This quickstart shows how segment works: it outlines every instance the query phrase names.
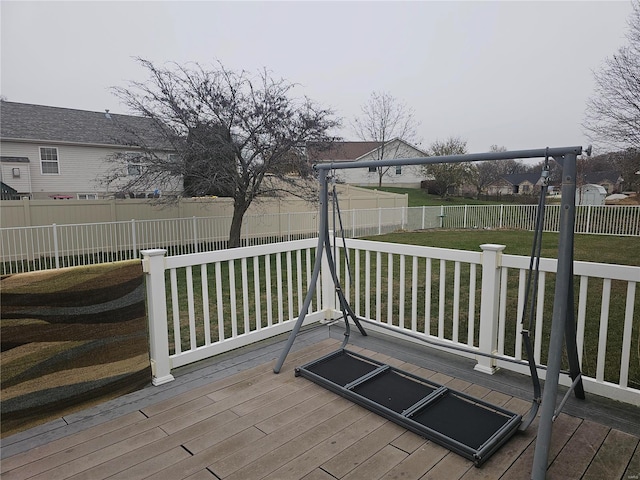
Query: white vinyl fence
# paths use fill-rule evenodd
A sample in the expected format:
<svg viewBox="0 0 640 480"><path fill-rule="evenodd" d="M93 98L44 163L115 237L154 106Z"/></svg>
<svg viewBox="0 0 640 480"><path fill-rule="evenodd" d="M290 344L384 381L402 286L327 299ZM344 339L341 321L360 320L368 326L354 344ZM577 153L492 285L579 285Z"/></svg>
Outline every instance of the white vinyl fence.
<svg viewBox="0 0 640 480"><path fill-rule="evenodd" d="M165 257L166 249L143 250L143 269L147 276L148 315L150 320L150 350L154 386L173 380L171 369L209 357L292 330L301 309L311 275L318 239L303 240L193 254ZM306 324L326 318L321 309L321 287L307 313Z"/></svg>
<svg viewBox="0 0 640 480"><path fill-rule="evenodd" d="M1 274L7 274L138 258L142 249L165 248L172 255L226 249L231 217L191 217L187 218L152 220L133 220L120 222L5 228L1 229ZM404 207L349 210L331 215L331 222L335 221L335 231L340 232L340 218L345 236L354 238L387 233L398 230L414 230L440 228L453 229L519 229L530 230L534 228L537 207L533 205L511 205L477 206ZM246 215L242 230L242 245L249 246L313 237L317 235L318 212ZM640 206L576 206L576 233L627 236L640 236ZM560 206L555 205L546 207L545 231L558 231Z"/></svg>
<svg viewBox="0 0 640 480"><path fill-rule="evenodd" d="M415 341L424 338L485 353L497 353L507 358L522 360L521 322L528 257L503 254L504 245L483 245L477 252L347 239L347 256L343 248L338 248L337 264L344 292L356 314L373 322L364 328L376 329L375 323L388 327L380 332L400 335L409 331ZM315 259L315 238L291 242L204 253L166 257L163 250L145 251L143 263L147 283L154 383L159 384L172 380L171 369L291 329L299 313ZM577 343L586 391L640 406L640 369L637 338L640 304L636 291L640 278L640 267L574 262L577 311ZM532 336L536 363L546 364L557 260L542 259L540 264L539 291ZM323 267L316 294L306 318L308 322L339 317L332 281ZM460 352L455 353L477 359L476 370L490 372L499 367L528 374L528 366ZM562 374L560 384L569 385L571 381Z"/></svg>

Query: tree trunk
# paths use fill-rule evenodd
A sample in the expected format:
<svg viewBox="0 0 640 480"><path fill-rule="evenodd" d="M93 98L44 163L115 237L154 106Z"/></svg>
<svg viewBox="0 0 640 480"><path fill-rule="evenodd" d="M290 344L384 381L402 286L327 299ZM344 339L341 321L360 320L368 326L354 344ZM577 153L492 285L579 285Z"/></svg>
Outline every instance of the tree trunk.
<svg viewBox="0 0 640 480"><path fill-rule="evenodd" d="M234 210L230 229L229 236L228 248L236 248L241 246L241 231L244 214L246 213L247 208L234 205Z"/></svg>

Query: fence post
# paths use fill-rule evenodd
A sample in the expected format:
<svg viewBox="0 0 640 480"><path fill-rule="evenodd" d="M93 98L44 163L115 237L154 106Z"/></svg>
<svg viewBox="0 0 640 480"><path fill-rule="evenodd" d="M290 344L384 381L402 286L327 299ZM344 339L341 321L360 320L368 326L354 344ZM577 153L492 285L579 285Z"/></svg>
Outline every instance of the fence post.
<svg viewBox="0 0 640 480"><path fill-rule="evenodd" d="M583 233L589 234L590 232L590 225L591 209L591 205L588 205L587 208L587 214L586 227L586 231Z"/></svg>
<svg viewBox="0 0 640 480"><path fill-rule="evenodd" d="M143 271L146 275L146 286L150 344L150 354L152 373L152 383L156 386L175 380L171 373L171 362L169 356L169 348L166 304L165 269L165 256L168 250L162 249L141 250L143 257L142 263Z"/></svg>
<svg viewBox="0 0 640 480"><path fill-rule="evenodd" d="M198 253L199 250L198 245L198 239L197 224L197 220L195 216L193 216L192 219L193 236L194 248L194 253Z"/></svg>
<svg viewBox="0 0 640 480"><path fill-rule="evenodd" d="M407 216L407 207L403 206L401 207L402 219L401 230L404 230L407 223L407 221L405 217Z"/></svg>
<svg viewBox="0 0 640 480"><path fill-rule="evenodd" d="M135 219L131 219L131 223L132 245L132 254L131 258L134 259L138 258L137 249L137 241L136 228Z"/></svg>
<svg viewBox="0 0 640 480"><path fill-rule="evenodd" d="M382 231L382 212L381 207L378 207L378 235L381 235Z"/></svg>
<svg viewBox="0 0 640 480"><path fill-rule="evenodd" d="M502 251L507 247L505 245L491 244L482 244L482 275L479 335L479 350L484 353L492 354L497 352L497 345L499 302ZM497 370L496 359L480 356L474 369L485 373L492 374Z"/></svg>
<svg viewBox="0 0 640 480"><path fill-rule="evenodd" d="M442 204L440 207L440 216L439 214L440 222L440 228L443 228L443 220L445 215L444 212L444 207Z"/></svg>
<svg viewBox="0 0 640 480"><path fill-rule="evenodd" d="M500 206L499 223L499 228L502 229L503 223L503 216L504 206L502 203Z"/></svg>
<svg viewBox="0 0 640 480"><path fill-rule="evenodd" d="M55 262L55 268L58 269L60 268L59 259L59 250L57 232L57 226L54 222L53 227L54 252Z"/></svg>
<svg viewBox="0 0 640 480"><path fill-rule="evenodd" d="M352 238L356 238L356 212L353 208L351 211L352 215Z"/></svg>

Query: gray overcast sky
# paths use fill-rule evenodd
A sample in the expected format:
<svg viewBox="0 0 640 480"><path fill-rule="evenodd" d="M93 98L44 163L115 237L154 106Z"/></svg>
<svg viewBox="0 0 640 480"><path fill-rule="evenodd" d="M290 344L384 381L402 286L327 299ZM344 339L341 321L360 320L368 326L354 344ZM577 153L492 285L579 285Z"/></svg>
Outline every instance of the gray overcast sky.
<svg viewBox="0 0 640 480"><path fill-rule="evenodd" d="M581 128L585 104L594 87L592 71L601 67L604 60L625 43L626 22L632 9L630 1L512 2L273 2L115 2L4 2L0 3L1 25L1 94L12 101L100 111L107 108L116 113L127 113L108 88L125 85L127 80L144 80L145 73L132 58L137 56L161 63L165 61L211 63L217 58L228 68L253 70L266 67L277 76L302 85L297 91L332 109L349 124L373 90L387 91L412 106L421 124L419 130L423 146L454 134L467 140L470 152L487 151L492 143L515 149L588 144ZM349 127L340 132L346 139L357 140Z"/></svg>

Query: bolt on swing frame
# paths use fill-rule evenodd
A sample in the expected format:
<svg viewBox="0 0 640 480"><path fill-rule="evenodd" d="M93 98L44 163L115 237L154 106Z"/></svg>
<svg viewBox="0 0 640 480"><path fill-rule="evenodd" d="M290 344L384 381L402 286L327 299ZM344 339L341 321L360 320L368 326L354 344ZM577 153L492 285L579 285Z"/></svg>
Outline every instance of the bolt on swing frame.
<svg viewBox="0 0 640 480"><path fill-rule="evenodd" d="M331 251L328 224L328 171L335 170L373 167L404 166L516 159L540 158L551 157L562 167L561 207L557 270L547 371L541 406L532 473L532 479L543 479L546 473L551 437L552 425L556 412L556 400L558 388L558 380L561 368L563 340L566 340L571 376L574 381L572 387L577 397L584 398L584 392L581 380L577 354L574 314L573 273L573 250L575 217L576 159L583 151L581 146L566 147L432 157L405 158L374 161L342 162L319 164L314 167L318 173L320 185L320 212L318 244L314 267L307 294L298 319L274 368L274 373L279 373L300 329L311 303L319 276L322 256L326 254L331 275L345 320L346 332L342 347L348 342L350 317L363 335L367 335L360 322L368 320L356 316L343 294L337 275L334 261ZM529 423L537 411L537 405L533 405ZM485 356L506 359L495 355Z"/></svg>

